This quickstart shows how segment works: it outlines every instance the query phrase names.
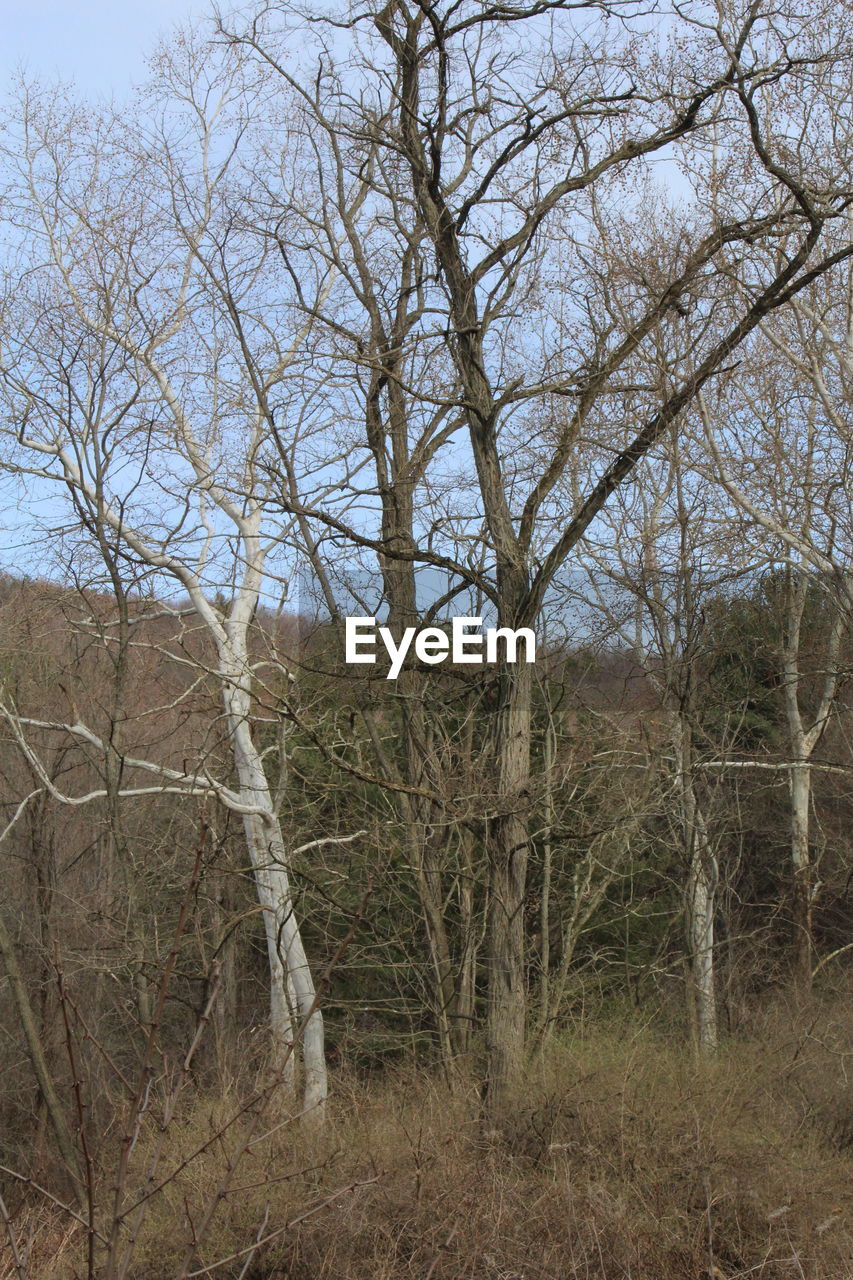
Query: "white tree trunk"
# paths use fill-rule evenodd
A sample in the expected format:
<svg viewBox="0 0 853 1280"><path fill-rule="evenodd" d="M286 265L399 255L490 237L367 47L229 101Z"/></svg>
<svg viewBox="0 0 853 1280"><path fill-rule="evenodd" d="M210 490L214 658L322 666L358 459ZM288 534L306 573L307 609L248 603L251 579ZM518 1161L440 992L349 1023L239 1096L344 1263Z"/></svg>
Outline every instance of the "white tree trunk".
<svg viewBox="0 0 853 1280"><path fill-rule="evenodd" d="M715 860L701 833L697 829L688 875L686 897L688 931L697 1039L700 1052L707 1055L713 1054L717 1046L717 1016L714 974L714 929L716 874Z"/></svg>
<svg viewBox="0 0 853 1280"><path fill-rule="evenodd" d="M795 933L794 944L796 975L799 986L807 990L811 985L813 943L812 908L813 893L809 841L810 830L811 772L808 762L792 766L790 777L791 803L791 840L793 871L793 925Z"/></svg>
<svg viewBox="0 0 853 1280"><path fill-rule="evenodd" d="M684 845L688 859L687 877L685 887L685 919L690 971L690 993L698 1050L704 1055L713 1054L717 1046L717 1016L715 982L714 930L718 876L718 863L709 839L705 819L695 791L693 772L693 748L690 727L677 714L673 719L672 727L678 763Z"/></svg>
<svg viewBox="0 0 853 1280"><path fill-rule="evenodd" d="M322 1012L314 1006L316 993L293 907L286 849L261 757L251 733L248 661L232 660L223 673L223 695L239 789L246 804L262 812L244 816L245 832L265 926L271 979L270 1016L275 1058L288 1078L293 1079L293 1055L287 1060L288 1048L299 1025L302 1029L299 1047L303 1066L303 1104L306 1110L321 1111L328 1092Z"/></svg>
<svg viewBox="0 0 853 1280"><path fill-rule="evenodd" d="M792 758L790 774L792 883L791 906L793 933L793 955L795 982L801 991L809 991L812 986L814 885L810 851L810 817L812 782L811 760L830 719L838 691L840 646L847 625L847 611L837 603L826 650L823 685L819 707L809 728L804 725L800 703L801 676L800 663L801 632L808 591L808 575L801 571L795 575L789 572L786 579L785 643L783 648L785 704Z"/></svg>

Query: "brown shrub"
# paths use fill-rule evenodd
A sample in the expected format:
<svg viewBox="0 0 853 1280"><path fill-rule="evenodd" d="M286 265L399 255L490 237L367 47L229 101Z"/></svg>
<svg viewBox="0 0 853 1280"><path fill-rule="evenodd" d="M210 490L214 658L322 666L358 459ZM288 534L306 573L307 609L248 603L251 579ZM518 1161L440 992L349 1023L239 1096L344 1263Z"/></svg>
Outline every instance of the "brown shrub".
<svg viewBox="0 0 853 1280"><path fill-rule="evenodd" d="M455 1092L416 1069L397 1068L369 1081L339 1080L325 1133L313 1136L297 1123L277 1129L245 1159L194 1265L200 1268L249 1247L266 1221L265 1234L286 1228L253 1256L245 1252L210 1274L252 1280L670 1280L752 1276L764 1280L847 1280L851 1276L851 1153L839 1139L835 1120L845 1112L850 1052L839 1007L799 1010L796 1028L783 1004L764 1017L760 1036L726 1046L714 1063L696 1065L684 1051L643 1026L616 1025L553 1044L531 1062L526 1090L500 1135L481 1124L475 1090L462 1079ZM188 1235L188 1218L217 1189L228 1143L216 1144L161 1196L143 1226L131 1280L169 1280ZM82 1228L72 1233L43 1207L17 1207L13 1225L32 1240L33 1278L56 1280L82 1274ZM224 1121L228 1100L199 1100L192 1117L173 1138L175 1161ZM0 1268L2 1280L15 1274L7 1254Z"/></svg>

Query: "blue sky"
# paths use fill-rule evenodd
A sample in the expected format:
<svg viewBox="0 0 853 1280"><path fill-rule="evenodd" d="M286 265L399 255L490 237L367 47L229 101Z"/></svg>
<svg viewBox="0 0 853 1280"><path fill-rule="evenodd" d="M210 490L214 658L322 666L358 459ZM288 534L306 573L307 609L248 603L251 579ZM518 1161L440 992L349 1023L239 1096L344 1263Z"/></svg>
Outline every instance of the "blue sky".
<svg viewBox="0 0 853 1280"><path fill-rule="evenodd" d="M174 22L207 12L207 0L111 0L0 0L0 11L3 15L0 69L5 82L21 63L38 78L73 80L82 92L121 96L133 83L145 77L145 56L161 32L167 31Z"/></svg>

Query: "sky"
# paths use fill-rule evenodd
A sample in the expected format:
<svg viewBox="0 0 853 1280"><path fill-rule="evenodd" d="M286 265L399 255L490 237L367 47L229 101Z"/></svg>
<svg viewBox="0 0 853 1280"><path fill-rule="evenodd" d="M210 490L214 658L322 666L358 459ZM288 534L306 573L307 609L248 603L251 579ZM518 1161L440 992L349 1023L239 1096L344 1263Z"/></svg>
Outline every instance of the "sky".
<svg viewBox="0 0 853 1280"><path fill-rule="evenodd" d="M5 83L21 65L38 78L73 80L81 92L121 97L133 84L145 78L145 57L160 33L167 32L173 23L208 11L206 0L109 0L0 0L0 14L3 20L0 47L0 72Z"/></svg>
<svg viewBox="0 0 853 1280"><path fill-rule="evenodd" d="M122 98L146 76L146 58L160 34L166 33L174 23L208 12L208 0L105 0L0 0L0 86L5 87L20 68L39 79L73 81L81 94ZM15 517L16 499L4 490L0 502L0 510L4 510L0 540L0 562L21 565L27 558L27 540L21 543L19 523ZM33 494L20 496L24 507L31 511ZM34 553L41 558L43 549Z"/></svg>

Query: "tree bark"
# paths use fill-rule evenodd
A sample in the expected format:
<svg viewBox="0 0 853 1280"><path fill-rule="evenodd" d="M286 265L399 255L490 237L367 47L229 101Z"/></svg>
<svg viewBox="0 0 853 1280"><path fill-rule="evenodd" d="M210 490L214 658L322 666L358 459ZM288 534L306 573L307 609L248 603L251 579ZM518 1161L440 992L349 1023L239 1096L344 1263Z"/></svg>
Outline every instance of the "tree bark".
<svg viewBox="0 0 853 1280"><path fill-rule="evenodd" d="M690 998L698 1050L703 1055L711 1055L716 1051L718 1035L715 981L714 930L718 865L708 835L706 822L696 795L693 773L693 751L690 727L679 718L674 725L675 747L679 770L678 780L684 845L688 861L685 895L685 917L690 979Z"/></svg>
<svg viewBox="0 0 853 1280"><path fill-rule="evenodd" d="M811 790L811 770L807 763L792 765L790 773L791 809L792 898L793 951L795 982L799 990L807 992L811 989L813 960L813 903L812 872L809 845Z"/></svg>
<svg viewBox="0 0 853 1280"><path fill-rule="evenodd" d="M251 733L249 679L247 661L237 661L221 670L226 715L240 791L247 805L261 812L244 815L244 829L264 920L270 971L270 1020L276 1065L288 1082L294 1081L294 1052L291 1048L297 1028L293 1025L297 1018L301 1029L300 1051L303 1068L302 1092L305 1111L322 1112L328 1090L322 1012L314 1007L316 992L294 912L287 853L261 757Z"/></svg>
<svg viewBox="0 0 853 1280"><path fill-rule="evenodd" d="M717 1011L715 985L714 936L716 875L716 863L703 836L696 832L688 875L686 896L687 902L688 943L690 956L696 1031L699 1052L703 1055L712 1055L717 1047Z"/></svg>
<svg viewBox="0 0 853 1280"><path fill-rule="evenodd" d="M524 912L529 844L529 794L531 734L531 668L525 663L501 672L501 698L495 738L495 761L498 780L497 803L501 811L488 821L487 834L490 880L488 947L488 994L486 1099L489 1111L497 1117L511 1106L521 1082L524 1062L526 999L525 985Z"/></svg>
<svg viewBox="0 0 853 1280"><path fill-rule="evenodd" d="M819 705L810 727L804 725L800 702L802 676L800 662L803 623L809 587L809 575L801 570L796 573L788 568L785 578L785 608L783 654L784 697L792 762L789 775L791 802L791 852L792 866L791 907L794 984L804 994L811 990L814 952L813 929L814 886L810 850L810 817L812 782L811 760L828 724L837 695L840 670L839 661L841 640L846 628L847 610L837 601L823 660L824 672Z"/></svg>
<svg viewBox="0 0 853 1280"><path fill-rule="evenodd" d="M43 1098L61 1157L66 1167L76 1202L81 1205L84 1199L83 1184L81 1179L78 1153L51 1075L24 977L19 964L14 943L0 912L0 949L14 1001L25 1037L28 1052L40 1092Z"/></svg>

